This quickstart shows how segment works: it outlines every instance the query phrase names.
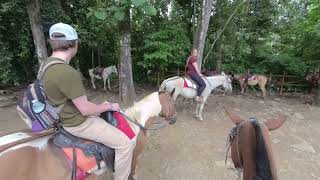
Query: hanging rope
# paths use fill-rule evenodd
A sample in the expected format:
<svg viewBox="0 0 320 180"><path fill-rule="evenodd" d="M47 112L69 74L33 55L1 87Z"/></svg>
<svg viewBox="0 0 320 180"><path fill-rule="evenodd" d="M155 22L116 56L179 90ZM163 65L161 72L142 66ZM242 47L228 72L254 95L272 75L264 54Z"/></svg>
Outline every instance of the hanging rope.
<svg viewBox="0 0 320 180"><path fill-rule="evenodd" d="M239 8L245 1L245 0L240 3L239 4L234 11L230 16L224 26L222 30L218 33L217 37L211 46L208 53L207 54L203 61L203 64L205 64L208 57L214 46L216 42L220 37L223 32L230 21L233 17L236 12Z"/></svg>

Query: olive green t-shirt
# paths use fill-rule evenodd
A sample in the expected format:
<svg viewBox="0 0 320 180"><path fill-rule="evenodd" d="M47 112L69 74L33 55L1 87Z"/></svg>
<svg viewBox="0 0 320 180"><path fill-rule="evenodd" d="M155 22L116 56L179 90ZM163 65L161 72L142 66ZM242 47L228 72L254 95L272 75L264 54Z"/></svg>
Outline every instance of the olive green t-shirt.
<svg viewBox="0 0 320 180"><path fill-rule="evenodd" d="M86 119L80 112L76 107L72 101L72 99L76 98L80 96L85 95L85 90L83 86L81 78L80 73L71 66L65 63L63 64L54 64L48 67L44 73L42 79L43 84L45 93L48 98L49 104L56 106L63 104L65 104L59 114L60 118L60 121L63 126L69 127L73 127L79 125L85 121ZM45 63L48 63L54 60L56 61L58 60L64 62L63 60L57 58L49 57Z"/></svg>

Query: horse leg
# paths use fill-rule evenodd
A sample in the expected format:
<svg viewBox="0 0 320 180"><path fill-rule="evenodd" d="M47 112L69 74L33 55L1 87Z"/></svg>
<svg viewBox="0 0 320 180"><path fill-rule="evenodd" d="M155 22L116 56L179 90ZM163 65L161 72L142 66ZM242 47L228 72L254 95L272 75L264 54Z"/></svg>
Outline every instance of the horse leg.
<svg viewBox="0 0 320 180"><path fill-rule="evenodd" d="M241 92L241 94L244 94L244 84L240 79L239 81Z"/></svg>
<svg viewBox="0 0 320 180"><path fill-rule="evenodd" d="M111 92L110 82L110 78L108 78L107 82L108 80L108 88Z"/></svg>
<svg viewBox="0 0 320 180"><path fill-rule="evenodd" d="M95 79L94 81L94 77L91 76L91 80L93 88L94 89L96 89L96 87L94 83Z"/></svg>
<svg viewBox="0 0 320 180"><path fill-rule="evenodd" d="M203 97L203 100L201 104L200 103L199 112L199 120L202 121L203 121L203 116L202 116L204 105L207 99L207 97Z"/></svg>
<svg viewBox="0 0 320 180"><path fill-rule="evenodd" d="M106 92L106 78L104 76L103 80L104 84L104 89Z"/></svg>
<svg viewBox="0 0 320 180"><path fill-rule="evenodd" d="M139 156L142 154L144 147L146 136L140 131L137 138L136 145L134 149L133 154L131 168L131 174L130 172L129 180L133 180L135 179L134 177L136 173L136 169L138 162Z"/></svg>
<svg viewBox="0 0 320 180"><path fill-rule="evenodd" d="M197 118L199 118L200 104L198 103L196 103L196 107L195 116Z"/></svg>
<svg viewBox="0 0 320 180"><path fill-rule="evenodd" d="M266 97L266 93L265 84L262 84L260 81L259 84L259 88L261 89L262 93L262 97L265 98Z"/></svg>

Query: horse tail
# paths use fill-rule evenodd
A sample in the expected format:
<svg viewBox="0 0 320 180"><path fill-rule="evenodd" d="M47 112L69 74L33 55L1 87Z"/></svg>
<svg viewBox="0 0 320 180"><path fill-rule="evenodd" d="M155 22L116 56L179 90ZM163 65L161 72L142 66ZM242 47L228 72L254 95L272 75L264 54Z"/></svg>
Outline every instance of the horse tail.
<svg viewBox="0 0 320 180"><path fill-rule="evenodd" d="M251 122L255 130L256 136L256 164L257 174L256 179L269 180L273 179L271 169L270 161L268 157L267 150L264 138L262 132L261 127L258 121L256 120L251 121Z"/></svg>

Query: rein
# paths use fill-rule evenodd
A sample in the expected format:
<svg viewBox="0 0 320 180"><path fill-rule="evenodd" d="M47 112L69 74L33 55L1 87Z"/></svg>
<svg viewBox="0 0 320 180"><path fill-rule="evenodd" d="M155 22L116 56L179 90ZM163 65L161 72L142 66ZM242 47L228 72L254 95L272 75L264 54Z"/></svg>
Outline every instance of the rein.
<svg viewBox="0 0 320 180"><path fill-rule="evenodd" d="M243 121L241 122L230 130L229 134L227 138L226 143L227 148L225 158L225 165L227 162L227 156L230 149L232 143L235 138L239 136L240 130L243 125L245 121ZM239 143L239 138L237 138L237 151L239 160L240 160Z"/></svg>
<svg viewBox="0 0 320 180"><path fill-rule="evenodd" d="M213 89L213 87L209 80L208 80L206 76L203 75L203 77L209 84L211 88L211 92Z"/></svg>
<svg viewBox="0 0 320 180"><path fill-rule="evenodd" d="M232 143L234 139L234 138L238 137L237 140L237 152L239 160L241 164L242 167L241 157L240 159L239 144L239 138L238 136L242 127L246 121L243 121L241 122L237 125L231 129L227 139L226 145L227 147L227 149L225 157L225 165L227 161L227 155L230 149ZM253 121L257 121L259 123L257 119L252 117L247 120L252 123ZM227 142L229 141L229 143L227 146Z"/></svg>
<svg viewBox="0 0 320 180"><path fill-rule="evenodd" d="M46 131L48 132L40 133L33 133L33 137L32 135L29 136L32 136L24 139L17 140L19 141L12 142L8 144L6 144L2 146L0 146L0 153L4 151L17 145L29 142L39 138L51 135L53 135L57 132L53 131Z"/></svg>
<svg viewBox="0 0 320 180"><path fill-rule="evenodd" d="M124 112L120 111L119 113L123 115L126 119L133 123L140 128L140 129L144 134L145 136L148 130L158 130L166 126L168 124L164 122L165 123L161 123L157 128L146 128L140 123L135 119L133 119L127 116ZM158 124L160 123L152 123L154 124Z"/></svg>

